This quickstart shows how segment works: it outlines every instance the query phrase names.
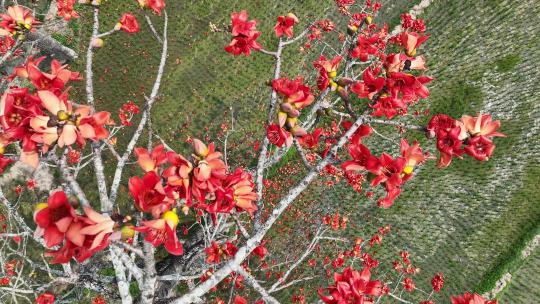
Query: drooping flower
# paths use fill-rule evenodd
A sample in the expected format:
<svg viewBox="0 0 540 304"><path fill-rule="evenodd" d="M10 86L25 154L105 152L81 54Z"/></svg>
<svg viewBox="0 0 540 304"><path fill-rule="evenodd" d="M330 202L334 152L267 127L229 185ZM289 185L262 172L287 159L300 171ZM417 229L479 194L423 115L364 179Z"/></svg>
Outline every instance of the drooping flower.
<svg viewBox="0 0 540 304"><path fill-rule="evenodd" d="M285 16L278 16L277 19L277 23L274 28L277 37L282 37L280 36L285 35L289 38L293 38L293 26L299 21L297 17L292 13L290 13Z"/></svg>
<svg viewBox="0 0 540 304"><path fill-rule="evenodd" d="M34 220L38 226L35 233L37 237L44 236L45 243L47 247L52 247L60 244L64 239L65 235L73 222L77 220L77 216L67 197L63 191L58 191L49 196L47 203L41 203L37 204L34 214Z"/></svg>
<svg viewBox="0 0 540 304"><path fill-rule="evenodd" d="M496 300L487 300L481 296L475 293L473 294L466 292L462 295L456 296L451 296L451 303L454 304L496 304L499 302Z"/></svg>
<svg viewBox="0 0 540 304"><path fill-rule="evenodd" d="M447 167L450 163L453 157L460 157L463 155L464 151L461 146L462 146L463 142L460 138L461 130L462 130L459 126L453 128L449 131L444 130L440 130L437 134L437 148L440 153L440 157L438 163L438 167L441 168Z"/></svg>
<svg viewBox="0 0 540 304"><path fill-rule="evenodd" d="M127 13L124 13L121 18L119 22L116 24L115 29L118 30L122 30L128 33L136 33L140 31L140 28L138 23L136 17L131 14Z"/></svg>
<svg viewBox="0 0 540 304"><path fill-rule="evenodd" d="M176 228L179 222L178 216L174 210L170 210L163 213L160 219L148 221L144 221L142 227L135 227L134 229L145 234L145 240L151 243L155 248L163 244L168 252L174 255L181 255L183 252L183 248L182 243L177 239Z"/></svg>
<svg viewBox="0 0 540 304"><path fill-rule="evenodd" d="M162 184L159 176L153 171L149 171L141 178L136 176L129 179L128 185L130 193L134 199L136 208L141 211L151 213L154 218L158 218L164 212L170 209L174 202L175 201L167 197L167 194Z"/></svg>
<svg viewBox="0 0 540 304"><path fill-rule="evenodd" d="M371 281L371 276L370 269L366 267L360 272L348 267L344 269L342 273L334 273L334 284L325 289L319 289L318 293L323 302L329 304L356 303L365 303L372 299L371 296L380 296L382 293L382 283L379 281ZM325 295L325 290L329 294Z"/></svg>

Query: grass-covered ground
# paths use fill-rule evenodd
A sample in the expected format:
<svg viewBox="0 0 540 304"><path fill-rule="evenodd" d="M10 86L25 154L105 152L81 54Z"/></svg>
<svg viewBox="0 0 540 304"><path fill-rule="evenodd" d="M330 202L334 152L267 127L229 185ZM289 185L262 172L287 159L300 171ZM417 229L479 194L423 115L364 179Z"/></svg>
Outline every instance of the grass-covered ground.
<svg viewBox="0 0 540 304"><path fill-rule="evenodd" d="M426 19L431 37L424 48L428 59L429 73L435 76L428 102L432 113L445 112L458 117L464 113L489 112L502 121L502 131L509 136L498 140L494 157L487 163L479 163L468 158L462 161L456 160L450 168L442 171L428 166L419 171L395 205L387 210L378 209L363 197L354 195L346 185L336 186L336 191L320 191L319 202L330 208L346 209L358 230L350 231L351 236L359 235L376 227L389 223L399 232L390 238L392 246L410 250L425 279L440 271L446 272L447 284L440 298L469 289L481 292L490 289L501 273L521 268L510 267L513 256L537 227L540 219L539 184L540 169L538 159L540 116L538 75L540 8L534 0L518 1L433 1L421 17ZM270 36L275 16L293 11L303 20L316 16L323 16L325 6L319 1L168 1L171 46L168 66L161 96L152 113L154 127L173 147L182 148L187 135L202 137L207 134L215 134L221 123L230 121L229 109L233 107L238 126L249 134L256 131L264 114L269 89L266 83L272 72L271 57L258 55L236 58L222 51L229 37L209 32L209 22L220 25L228 22L231 10L247 9L252 17L260 21L262 44L272 50L276 41ZM140 104L152 85L160 52L144 23L142 33L135 35L120 33L106 40L106 46L96 53L96 89L99 106L109 110L118 109L126 100L133 100ZM503 303L533 303L538 296L538 270L540 266L537 253L523 266L502 297ZM133 1L108 1L103 7L105 17L101 25L104 30L110 29L123 11L136 11ZM386 20L394 25L400 13L410 8L417 1L390 1L383 11ZM294 48L284 54L292 60L283 68L290 77L296 75L302 66L302 55ZM428 288L426 280L416 282L420 287ZM84 48L87 40L79 39L79 47ZM84 26L78 26L84 38Z"/></svg>

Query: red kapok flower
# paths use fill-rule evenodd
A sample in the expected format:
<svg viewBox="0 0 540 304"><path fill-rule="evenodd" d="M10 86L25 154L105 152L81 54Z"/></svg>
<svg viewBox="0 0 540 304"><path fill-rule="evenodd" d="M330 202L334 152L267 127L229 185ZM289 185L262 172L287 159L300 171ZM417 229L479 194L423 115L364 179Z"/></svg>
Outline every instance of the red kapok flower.
<svg viewBox="0 0 540 304"><path fill-rule="evenodd" d="M36 298L36 304L54 304L55 300L55 296L53 294L46 292L47 293L43 293Z"/></svg>
<svg viewBox="0 0 540 304"><path fill-rule="evenodd" d="M451 296L451 303L454 304L498 304L497 300L487 300L485 299L481 296L475 293L473 294L466 292L462 295L456 296Z"/></svg>
<svg viewBox="0 0 540 304"><path fill-rule="evenodd" d="M370 300L370 296L378 296L382 294L382 283L379 281L371 281L371 274L368 267L365 268L360 272L348 267L344 269L342 273L334 273L334 284L325 289L329 295L325 295L323 289L319 289L318 293L323 302L329 304L354 303L364 303Z"/></svg>
<svg viewBox="0 0 540 304"><path fill-rule="evenodd" d="M161 182L161 178L153 171L149 171L141 178L136 176L130 178L128 184L129 190L135 202L137 209L144 212L150 212L154 218L159 218L160 215L171 207L174 201L172 199L168 198Z"/></svg>
<svg viewBox="0 0 540 304"><path fill-rule="evenodd" d="M223 183L223 188L229 190L236 207L240 208L246 211L251 214L257 210L257 207L255 203L257 199L257 194L253 191L254 187L251 174L245 172L242 168L238 168L233 174L227 176Z"/></svg>
<svg viewBox="0 0 540 304"><path fill-rule="evenodd" d="M292 105L294 109L299 110L309 105L314 101L314 97L311 93L309 87L303 84L303 78L299 77L293 81L287 78L282 78L276 79L272 81L272 87L278 94L284 98L284 103L288 103ZM291 111L284 111L288 113Z"/></svg>
<svg viewBox="0 0 540 304"><path fill-rule="evenodd" d="M148 221L144 221L142 227L136 227L133 229L146 234L145 240L151 243L155 247L156 247L164 243L165 249L170 253L174 255L181 255L183 252L183 248L177 237L176 228L179 222L178 216L174 210L164 212L160 219Z"/></svg>
<svg viewBox="0 0 540 304"><path fill-rule="evenodd" d="M277 21L277 23L274 28L277 37L281 37L282 35L286 35L290 39L293 35L293 27L297 22L298 24L298 18L292 13L290 13L285 16L278 16Z"/></svg>
<svg viewBox="0 0 540 304"><path fill-rule="evenodd" d="M337 71L339 64L342 59L342 56L337 56L331 60L327 60L325 56L321 56L318 61L314 62L314 67L319 70L319 76L317 80L318 87L321 91L327 88L331 85L332 89L336 89L337 85L334 80L337 75Z"/></svg>
<svg viewBox="0 0 540 304"><path fill-rule="evenodd" d="M142 148L135 148L134 151L137 157L137 161L142 170L145 172L153 171L156 172L158 167L163 164L167 161L167 156L164 150L164 145L158 145L149 153L148 149Z"/></svg>
<svg viewBox="0 0 540 304"><path fill-rule="evenodd" d="M285 144L288 148L292 143L292 135L284 129L278 125L276 124L272 124L267 127L267 137L270 142L271 143L281 148Z"/></svg>
<svg viewBox="0 0 540 304"><path fill-rule="evenodd" d="M124 13L121 18L119 22L116 24L115 29L118 30L122 30L128 33L136 33L140 31L140 28L138 23L136 17L131 14L127 13Z"/></svg>
<svg viewBox="0 0 540 304"><path fill-rule="evenodd" d="M153 10L156 14L161 15L161 10L165 8L166 5L165 4L164 0L138 0L138 2L141 8L149 8Z"/></svg>
<svg viewBox="0 0 540 304"><path fill-rule="evenodd" d="M385 78L381 77L376 78L376 74L379 71L374 71L370 68L367 68L363 74L363 80L361 83L360 81L356 82L350 87L351 91L357 94L359 98L366 98L373 99L374 95L381 91L384 86L385 82Z"/></svg>
<svg viewBox="0 0 540 304"><path fill-rule="evenodd" d="M475 136L467 141L467 144L464 149L466 154L471 156L480 161L487 161L491 156L494 152L495 146L492 141L488 138L484 136Z"/></svg>
<svg viewBox="0 0 540 304"><path fill-rule="evenodd" d="M33 26L40 23L36 20L35 20L30 9L18 5L16 6L11 6L7 8L7 12L4 14L0 14L0 36L13 36L19 34L24 34L25 31L34 31Z"/></svg>
<svg viewBox="0 0 540 304"><path fill-rule="evenodd" d="M440 273L438 273L432 278L431 283L432 287L435 292L439 292L442 288L444 285L444 276L442 272Z"/></svg>
<svg viewBox="0 0 540 304"><path fill-rule="evenodd" d="M79 14L75 11L74 10L75 0L60 0L62 1L57 1L57 7L58 11L57 15L64 18L64 20L68 21L72 18L79 18Z"/></svg>
<svg viewBox="0 0 540 304"><path fill-rule="evenodd" d="M50 196L47 203L41 203L37 204L34 214L34 220L37 224L36 233L37 236L44 236L46 247L52 247L60 244L63 240L65 235L73 221L76 221L77 216L67 197L63 191L57 191Z"/></svg>
<svg viewBox="0 0 540 304"><path fill-rule="evenodd" d="M486 137L495 136L505 136L503 133L496 132L500 125L500 120L492 121L491 115L487 114L480 114L476 117L472 117L465 114L461 119L461 121L469 133L473 136L488 136Z"/></svg>
<svg viewBox="0 0 540 304"><path fill-rule="evenodd" d="M421 36L418 33L414 32L410 32L406 31L406 32L401 33L400 38L402 46L404 47L407 55L410 56L415 56L417 48L424 42L429 38L429 35Z"/></svg>
<svg viewBox="0 0 540 304"><path fill-rule="evenodd" d="M254 20L248 21L248 12L244 10L239 13L233 12L231 16L231 31L233 38L230 44L224 49L235 56L242 54L249 56L252 49L257 50L262 49L262 46L255 40L260 36L260 32L256 31L256 21Z"/></svg>

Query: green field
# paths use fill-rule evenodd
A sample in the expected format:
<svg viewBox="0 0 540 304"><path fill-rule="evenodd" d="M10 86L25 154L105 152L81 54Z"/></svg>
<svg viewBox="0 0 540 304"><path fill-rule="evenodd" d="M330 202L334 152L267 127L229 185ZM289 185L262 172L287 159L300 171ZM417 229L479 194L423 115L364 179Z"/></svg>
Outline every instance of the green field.
<svg viewBox="0 0 540 304"><path fill-rule="evenodd" d="M537 231L540 220L540 170L538 152L540 145L540 86L539 82L540 8L536 0L516 1L447 1L433 1L423 15L432 36L424 48L430 72L437 79L430 85L431 97L427 100L431 113L446 112L458 117L464 113L488 112L502 121L502 130L508 137L496 140L497 147L494 157L487 163L479 163L469 158L454 161L450 168L440 171L429 165L419 171L392 208L385 210L377 208L362 196L354 195L347 185L336 185L335 191L312 189L319 197L319 202L326 210L339 209L348 211L357 230L349 232L351 236L365 235L376 227L390 223L398 232L389 239L392 248L410 250L417 266L422 269L417 286L428 289L428 278L442 270L446 275L446 287L436 300L446 304L448 295L468 290L483 292L490 289L501 274L509 270L517 274L501 298L502 303L533 303L538 298L540 261L538 251L522 265L515 265L512 261L531 236L531 231ZM229 108L233 108L237 124L243 130L232 138L241 144L232 152L244 156L244 165L253 164L253 158L246 153L255 136L261 137L260 127L269 94L268 82L272 73L272 61L268 56L255 55L249 58L234 58L222 49L230 37L210 32L208 22L220 25L228 22L231 10L249 9L250 16L260 21L262 44L269 50L276 44L271 31L276 16L292 11L304 20L324 16L324 7L316 0L278 1L174 1L168 0L171 49L161 96L152 113L154 127L171 145L181 151L188 135L199 137L215 134L221 123L230 123ZM120 33L106 40L106 46L96 53L96 87L98 107L113 111L129 99L141 104L152 85L160 52L146 26L142 25L142 33L135 35ZM122 12L136 10L133 0L108 1L103 7L103 29L109 30ZM392 3L384 7L382 14L392 29L402 11L410 9L417 1L384 1ZM303 64L311 65L294 47L284 55L291 60L284 66L285 74L291 76L298 74ZM88 19L86 14L77 27L77 37L87 37L84 21ZM82 55L87 39L77 39ZM284 240L283 248L296 245ZM120 201L129 203L124 191ZM279 295L287 302L289 292ZM85 63L80 61L77 66L81 71ZM83 97L82 85L76 89ZM119 136L119 145L126 142ZM86 183L92 188L92 179Z"/></svg>

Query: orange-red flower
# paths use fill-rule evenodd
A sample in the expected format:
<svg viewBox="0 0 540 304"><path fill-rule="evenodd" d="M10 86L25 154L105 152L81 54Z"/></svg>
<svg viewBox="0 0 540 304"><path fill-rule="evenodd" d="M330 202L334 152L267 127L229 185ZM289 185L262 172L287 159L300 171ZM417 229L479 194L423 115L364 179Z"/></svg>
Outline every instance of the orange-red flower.
<svg viewBox="0 0 540 304"><path fill-rule="evenodd" d="M232 198L235 204L235 206L244 210L251 214L257 210L257 207L255 203L257 199L257 194L253 191L254 187L251 174L245 172L242 168L238 168L234 173L230 175L224 180L223 184L223 188L231 192Z"/></svg>
<svg viewBox="0 0 540 304"><path fill-rule="evenodd" d="M281 146L285 145L288 147L292 145L292 135L277 124L270 124L266 129L267 133L267 137L269 140L269 142L279 147L283 147Z"/></svg>
<svg viewBox="0 0 540 304"><path fill-rule="evenodd" d="M212 193L216 191L217 187L221 186L222 180L226 177L227 167L222 159L222 153L215 151L215 147L214 143L211 143L207 146L198 139L194 139L193 143L196 155L196 165L193 170L192 191L193 196L199 200L199 202L204 203L205 199L206 193L210 192Z"/></svg>
<svg viewBox="0 0 540 304"><path fill-rule="evenodd" d="M256 26L257 22L254 20L248 21L248 12L244 10L239 13L233 12L231 16L231 31L233 38L229 45L225 47L225 50L235 56L242 54L249 56L252 49L257 50L263 49L261 45L255 40L260 36L260 32L256 30Z"/></svg>

